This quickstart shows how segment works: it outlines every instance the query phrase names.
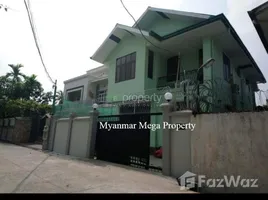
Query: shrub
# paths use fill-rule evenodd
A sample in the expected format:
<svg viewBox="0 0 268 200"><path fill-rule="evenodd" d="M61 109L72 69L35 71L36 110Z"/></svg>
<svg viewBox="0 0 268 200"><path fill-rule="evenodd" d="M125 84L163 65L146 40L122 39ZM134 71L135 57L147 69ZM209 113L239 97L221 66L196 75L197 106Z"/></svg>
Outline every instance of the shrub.
<svg viewBox="0 0 268 200"><path fill-rule="evenodd" d="M3 103L2 106L2 116L5 117L30 117L32 113L38 113L43 114L52 112L51 111L51 106L46 104L40 104L34 101L28 100L22 100L16 99L18 100L9 100Z"/></svg>

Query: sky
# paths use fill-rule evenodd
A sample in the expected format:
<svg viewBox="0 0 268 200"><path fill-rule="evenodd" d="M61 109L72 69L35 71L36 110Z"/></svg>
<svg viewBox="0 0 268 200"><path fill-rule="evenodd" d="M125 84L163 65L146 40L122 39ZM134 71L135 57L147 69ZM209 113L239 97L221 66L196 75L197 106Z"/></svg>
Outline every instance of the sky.
<svg viewBox="0 0 268 200"><path fill-rule="evenodd" d="M41 50L45 64L49 72L50 76L58 81L58 88L63 90L63 81L83 74L88 70L102 65L89 59L108 35L117 23L133 26L134 22L121 5L120 0L30 0L31 8ZM268 80L268 56L246 12L268 0L124 0L125 5L137 20L148 6L162 8L185 11L213 14L217 14L224 13L227 17L245 44L258 64L264 75ZM23 0L0 0L0 4L6 5L12 9L6 13L2 8L0 11L0 75L4 74L10 70L7 64L15 64L20 63L24 65L22 72L28 75L35 73L46 91L52 91L52 84L46 75L40 60L34 41ZM268 90L268 84L260 84L259 89Z"/></svg>

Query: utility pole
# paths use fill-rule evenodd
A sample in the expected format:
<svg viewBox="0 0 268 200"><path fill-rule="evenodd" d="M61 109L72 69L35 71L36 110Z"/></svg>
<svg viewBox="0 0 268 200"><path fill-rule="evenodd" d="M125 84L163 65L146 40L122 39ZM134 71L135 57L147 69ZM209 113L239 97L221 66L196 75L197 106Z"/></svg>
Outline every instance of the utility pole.
<svg viewBox="0 0 268 200"><path fill-rule="evenodd" d="M55 82L53 86L54 90L53 98L52 111L53 116L55 113L55 109L56 99L57 85L57 80L55 80Z"/></svg>

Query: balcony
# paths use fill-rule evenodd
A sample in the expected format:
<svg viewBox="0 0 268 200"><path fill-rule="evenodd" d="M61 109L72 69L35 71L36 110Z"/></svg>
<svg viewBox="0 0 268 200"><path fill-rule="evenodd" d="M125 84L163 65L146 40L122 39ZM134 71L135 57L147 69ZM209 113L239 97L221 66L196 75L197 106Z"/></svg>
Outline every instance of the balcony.
<svg viewBox="0 0 268 200"><path fill-rule="evenodd" d="M177 74L171 74L171 75L159 77L157 81L157 88L167 87L173 88L175 87L176 79ZM179 82L187 79L194 80L196 80L197 72L197 70L189 70L191 71L186 71L182 73L179 74L178 80ZM200 73L201 76L199 76L199 80L201 81L203 77L204 76Z"/></svg>
<svg viewBox="0 0 268 200"><path fill-rule="evenodd" d="M101 90L103 91L99 91L96 99L96 103L100 104L104 104L106 102L107 90Z"/></svg>

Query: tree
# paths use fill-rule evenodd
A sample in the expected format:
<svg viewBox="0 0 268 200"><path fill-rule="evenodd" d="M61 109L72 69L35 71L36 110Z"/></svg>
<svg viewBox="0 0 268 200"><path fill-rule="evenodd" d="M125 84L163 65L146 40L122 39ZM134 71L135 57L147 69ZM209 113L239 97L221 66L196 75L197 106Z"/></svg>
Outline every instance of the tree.
<svg viewBox="0 0 268 200"><path fill-rule="evenodd" d="M10 96L10 91L11 93L10 89L12 84L12 81L8 78L5 76L1 76L0 79L0 99L3 99L5 95L6 97Z"/></svg>
<svg viewBox="0 0 268 200"><path fill-rule="evenodd" d="M21 77L25 78L25 76L22 72L21 74L21 68L25 67L21 64L13 65L14 64L10 64L7 66L11 67L12 71L6 74L7 79L8 78L12 78L12 80L14 83L19 82L23 81L22 80Z"/></svg>
<svg viewBox="0 0 268 200"><path fill-rule="evenodd" d="M44 92L46 93L42 93L39 98L38 101L39 103L44 104L48 104L52 102L53 97L53 93L51 92Z"/></svg>
<svg viewBox="0 0 268 200"><path fill-rule="evenodd" d="M24 92L23 90L24 96L24 98L30 100L30 99L35 100L39 99L40 95L42 94L43 90L41 83L36 79L37 77L37 76L33 74L30 76L25 76L24 85L23 84Z"/></svg>

